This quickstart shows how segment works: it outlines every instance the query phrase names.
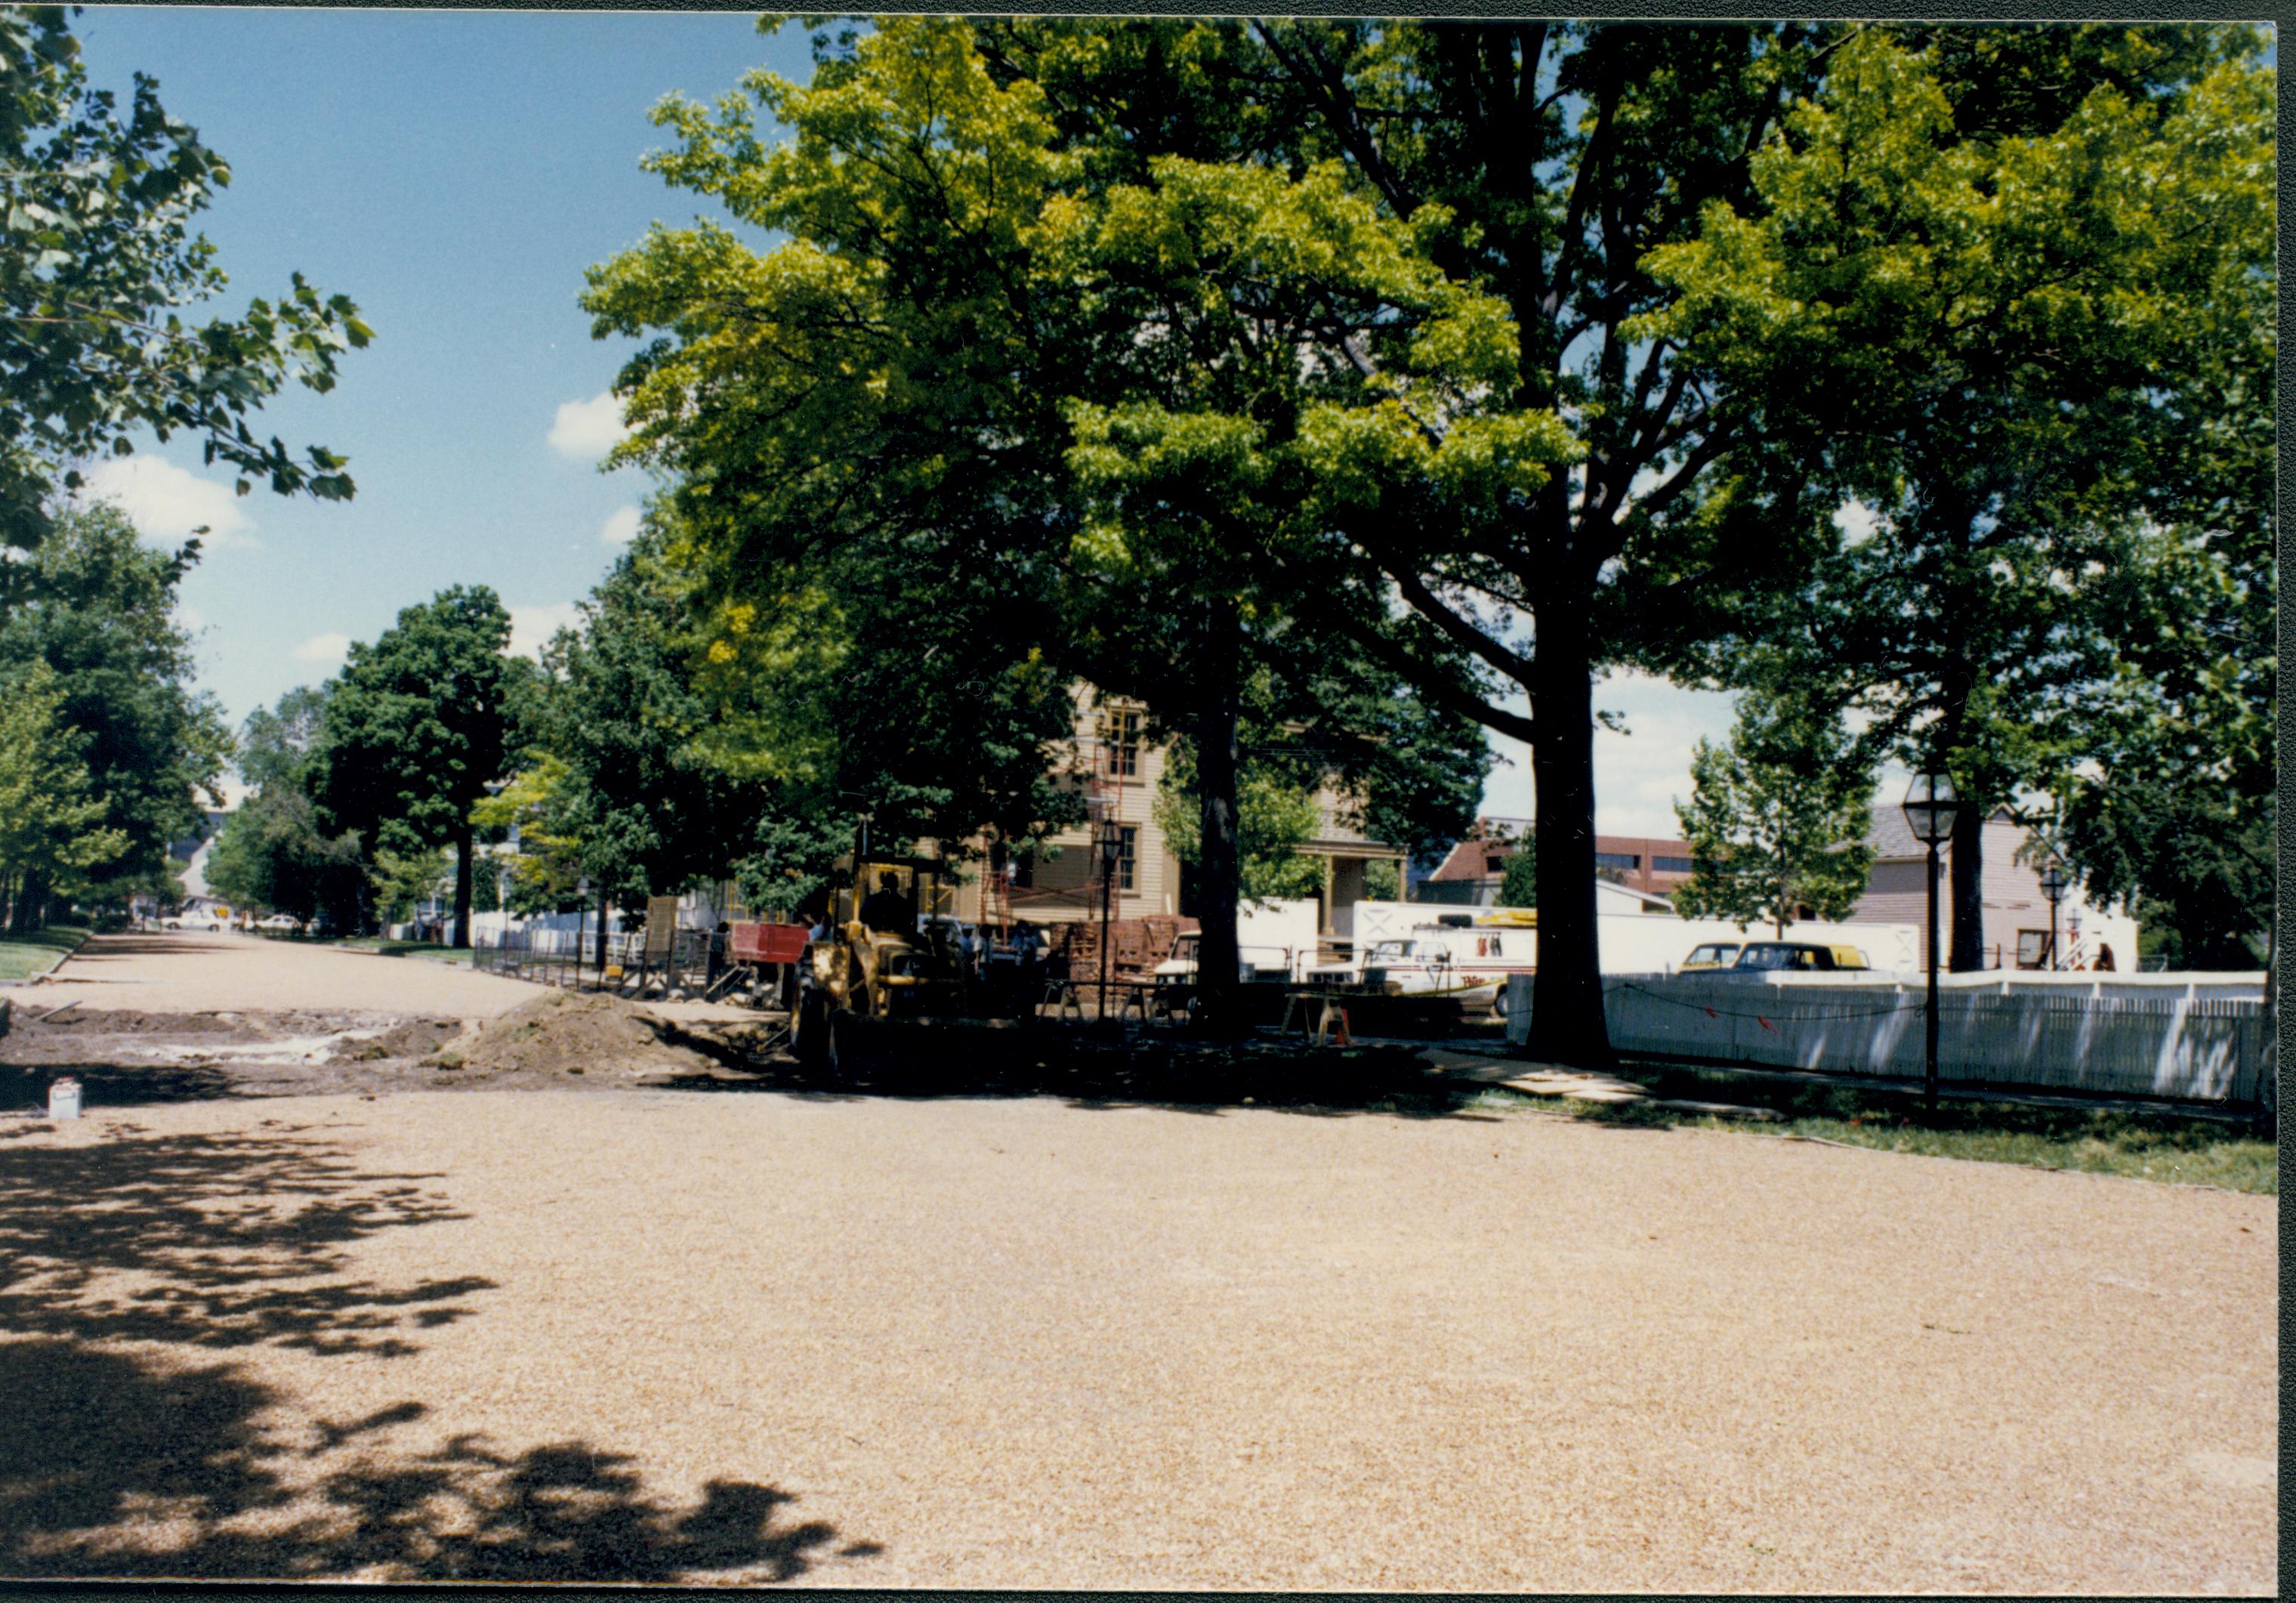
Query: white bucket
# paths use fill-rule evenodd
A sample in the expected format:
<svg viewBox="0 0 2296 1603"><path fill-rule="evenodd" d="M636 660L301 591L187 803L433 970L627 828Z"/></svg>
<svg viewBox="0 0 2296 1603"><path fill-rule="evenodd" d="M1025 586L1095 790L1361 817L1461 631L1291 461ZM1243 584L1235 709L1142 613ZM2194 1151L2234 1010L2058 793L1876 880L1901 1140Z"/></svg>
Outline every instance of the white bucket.
<svg viewBox="0 0 2296 1603"><path fill-rule="evenodd" d="M52 1082L49 1092L49 1115L52 1120L78 1119L81 1112L81 1085L77 1080L66 1077Z"/></svg>

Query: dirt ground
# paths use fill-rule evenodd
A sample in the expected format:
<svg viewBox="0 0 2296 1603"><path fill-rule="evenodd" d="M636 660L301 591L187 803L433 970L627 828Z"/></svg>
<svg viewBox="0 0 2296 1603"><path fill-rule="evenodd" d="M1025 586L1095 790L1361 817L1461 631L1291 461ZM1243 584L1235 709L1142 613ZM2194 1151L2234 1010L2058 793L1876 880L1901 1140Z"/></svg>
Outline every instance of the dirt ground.
<svg viewBox="0 0 2296 1603"><path fill-rule="evenodd" d="M1067 1094L880 1096L732 1068L691 1038L517 991L491 1024L418 1009L308 1053L355 1008L94 1016L99 1028L37 1024L0 1044L0 1076L53 1074L25 1054L117 1060L117 1095L73 1124L0 1116L0 1574L783 1582L873 1586L2269 1593L2276 1589L2276 1199L1702 1131L1611 1126L1439 1102L1401 1114L1344 1098L1248 1107ZM521 1055L590 1032L586 1073ZM152 1071L124 1047L229 1048ZM608 1065L656 1051L695 1055L618 1079Z"/></svg>

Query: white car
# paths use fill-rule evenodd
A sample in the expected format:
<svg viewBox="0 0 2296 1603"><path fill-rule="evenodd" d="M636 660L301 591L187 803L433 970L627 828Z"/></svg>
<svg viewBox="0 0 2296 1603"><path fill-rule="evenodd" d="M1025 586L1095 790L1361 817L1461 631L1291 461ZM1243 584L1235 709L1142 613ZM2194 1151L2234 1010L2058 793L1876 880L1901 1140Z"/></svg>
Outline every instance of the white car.
<svg viewBox="0 0 2296 1603"><path fill-rule="evenodd" d="M257 922L254 927L263 931L293 933L299 931L301 926L299 921L288 915L276 913Z"/></svg>
<svg viewBox="0 0 2296 1603"><path fill-rule="evenodd" d="M223 921L214 914L189 913L168 915L160 921L162 930L221 932L225 926Z"/></svg>

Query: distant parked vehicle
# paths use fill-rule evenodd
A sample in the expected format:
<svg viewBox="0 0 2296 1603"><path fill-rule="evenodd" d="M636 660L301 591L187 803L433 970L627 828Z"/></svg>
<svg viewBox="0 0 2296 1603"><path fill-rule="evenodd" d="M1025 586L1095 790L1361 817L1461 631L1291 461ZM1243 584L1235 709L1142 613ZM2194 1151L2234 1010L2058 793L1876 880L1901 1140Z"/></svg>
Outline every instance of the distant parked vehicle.
<svg viewBox="0 0 2296 1603"><path fill-rule="evenodd" d="M1782 972L1860 972L1872 968L1864 951L1853 946L1810 942L1757 941L1746 944L1728 969L1721 972L1733 975L1752 976Z"/></svg>
<svg viewBox="0 0 2296 1603"><path fill-rule="evenodd" d="M1708 942L1698 945L1678 966L1677 972L1684 973L1717 970L1731 966L1740 954L1742 942Z"/></svg>
<svg viewBox="0 0 2296 1603"><path fill-rule="evenodd" d="M209 913L179 913L167 916L160 921L162 930L220 932L226 927L221 917Z"/></svg>
<svg viewBox="0 0 2296 1603"><path fill-rule="evenodd" d="M1308 983L1365 989L1379 995L1452 999L1466 1008L1488 1007L1504 1017L1506 1007L1506 985L1511 975L1536 973L1536 932L1531 928L1513 922L1471 926L1423 924L1408 936L1374 940L1355 962L1320 966L1308 971Z"/></svg>
<svg viewBox="0 0 2296 1603"><path fill-rule="evenodd" d="M299 921L285 914L275 913L256 922L254 928L263 931L293 933L300 929Z"/></svg>

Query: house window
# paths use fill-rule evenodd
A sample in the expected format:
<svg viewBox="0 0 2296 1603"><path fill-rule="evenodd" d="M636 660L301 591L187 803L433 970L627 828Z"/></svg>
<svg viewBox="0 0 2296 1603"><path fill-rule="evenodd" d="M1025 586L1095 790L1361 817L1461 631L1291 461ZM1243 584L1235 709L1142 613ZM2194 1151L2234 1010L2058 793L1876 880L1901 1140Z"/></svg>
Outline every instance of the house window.
<svg viewBox="0 0 2296 1603"><path fill-rule="evenodd" d="M1110 775L1117 778L1136 778L1139 776L1141 714L1133 711L1111 711L1103 714L1103 737L1106 744Z"/></svg>
<svg viewBox="0 0 2296 1603"><path fill-rule="evenodd" d="M1640 868L1642 860L1639 854L1607 852L1596 852L1595 860L1597 867L1623 870L1636 870Z"/></svg>
<svg viewBox="0 0 2296 1603"><path fill-rule="evenodd" d="M2017 953L2017 966L2021 969L2043 969L2049 966L2049 948L2050 931L2021 928L2018 933Z"/></svg>
<svg viewBox="0 0 2296 1603"><path fill-rule="evenodd" d="M1115 868L1116 883L1119 890L1129 892L1135 890L1139 829L1137 826L1119 825L1117 828L1119 849Z"/></svg>
<svg viewBox="0 0 2296 1603"><path fill-rule="evenodd" d="M1690 858L1661 855L1653 858L1653 867L1656 871L1662 872L1688 874L1694 871L1693 860Z"/></svg>
<svg viewBox="0 0 2296 1603"><path fill-rule="evenodd" d="M1486 872L1491 874L1500 874L1504 872L1507 859L1503 856L1488 856L1486 859Z"/></svg>

